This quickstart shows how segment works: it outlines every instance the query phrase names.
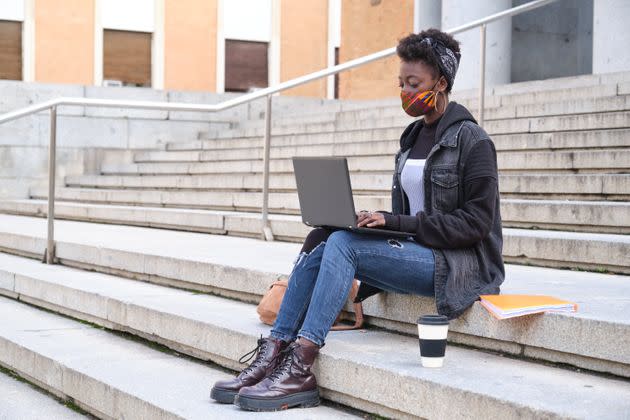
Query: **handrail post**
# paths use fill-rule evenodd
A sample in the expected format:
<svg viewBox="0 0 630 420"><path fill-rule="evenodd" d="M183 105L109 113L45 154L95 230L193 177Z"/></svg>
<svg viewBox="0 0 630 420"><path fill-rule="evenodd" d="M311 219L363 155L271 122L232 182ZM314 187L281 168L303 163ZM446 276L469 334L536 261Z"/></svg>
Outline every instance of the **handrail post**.
<svg viewBox="0 0 630 420"><path fill-rule="evenodd" d="M48 203L47 222L48 226L47 237L47 245L45 257L46 264L54 264L55 260L54 224L55 185L56 159L56 141L57 107L53 106L50 110L50 135L49 150L48 173L48 184L49 188L48 195Z"/></svg>
<svg viewBox="0 0 630 420"><path fill-rule="evenodd" d="M274 239L268 218L269 196L270 147L271 133L272 94L266 96L265 128L264 141L264 151L263 174L263 193L262 216L262 239L268 241L273 241Z"/></svg>
<svg viewBox="0 0 630 420"><path fill-rule="evenodd" d="M479 126L483 126L484 122L485 93L485 78L486 56L486 24L482 24L480 27L480 45L481 49L480 56L480 80L479 103L479 122L478 120Z"/></svg>

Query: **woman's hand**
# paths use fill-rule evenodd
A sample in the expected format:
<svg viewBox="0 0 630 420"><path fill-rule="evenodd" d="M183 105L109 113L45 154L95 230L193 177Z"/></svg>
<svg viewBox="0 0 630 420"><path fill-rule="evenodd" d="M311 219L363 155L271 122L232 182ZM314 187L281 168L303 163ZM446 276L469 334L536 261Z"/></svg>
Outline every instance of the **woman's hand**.
<svg viewBox="0 0 630 420"><path fill-rule="evenodd" d="M361 211L356 215L358 216L357 223L357 227L367 227L371 228L378 227L385 227L385 218L383 214L376 212Z"/></svg>

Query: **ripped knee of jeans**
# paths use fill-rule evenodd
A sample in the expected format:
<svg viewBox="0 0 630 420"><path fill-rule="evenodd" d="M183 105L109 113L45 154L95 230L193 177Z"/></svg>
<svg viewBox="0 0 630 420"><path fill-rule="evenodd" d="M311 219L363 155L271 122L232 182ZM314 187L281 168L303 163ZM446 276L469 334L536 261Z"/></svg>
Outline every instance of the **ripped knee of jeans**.
<svg viewBox="0 0 630 420"><path fill-rule="evenodd" d="M294 267L298 265L300 263L307 257L317 250L317 249L326 244L326 241L322 241L309 252L301 252L296 258L293 263Z"/></svg>
<svg viewBox="0 0 630 420"><path fill-rule="evenodd" d="M293 266L296 266L307 254L307 252L301 252L295 259L293 262Z"/></svg>
<svg viewBox="0 0 630 420"><path fill-rule="evenodd" d="M395 239L388 239L388 243L391 247L396 248L402 249L404 246L402 243Z"/></svg>

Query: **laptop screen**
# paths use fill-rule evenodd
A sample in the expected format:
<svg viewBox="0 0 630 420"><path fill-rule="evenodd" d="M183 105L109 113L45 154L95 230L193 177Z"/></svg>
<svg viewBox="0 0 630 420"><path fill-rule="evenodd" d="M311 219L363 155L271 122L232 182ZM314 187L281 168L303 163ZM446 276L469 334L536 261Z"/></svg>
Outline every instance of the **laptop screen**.
<svg viewBox="0 0 630 420"><path fill-rule="evenodd" d="M354 227L356 223L356 217L346 157L294 157L293 162L300 206L303 222L310 226Z"/></svg>

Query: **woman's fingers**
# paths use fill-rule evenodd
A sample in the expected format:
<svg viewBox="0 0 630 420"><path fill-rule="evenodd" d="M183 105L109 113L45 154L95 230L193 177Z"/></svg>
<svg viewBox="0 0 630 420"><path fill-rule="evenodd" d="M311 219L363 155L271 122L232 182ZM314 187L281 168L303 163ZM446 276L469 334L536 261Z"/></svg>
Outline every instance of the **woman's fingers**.
<svg viewBox="0 0 630 420"><path fill-rule="evenodd" d="M364 210L363 210L357 213L358 218L357 221L357 226L362 226L359 224L368 219L372 213Z"/></svg>
<svg viewBox="0 0 630 420"><path fill-rule="evenodd" d="M376 227L385 226L385 220L384 216L380 213L374 213L368 222L366 226L369 227Z"/></svg>
<svg viewBox="0 0 630 420"><path fill-rule="evenodd" d="M385 225L385 221L384 216L380 213L365 212L361 212L358 220L357 221L357 226L360 227L366 226L369 227L376 227Z"/></svg>

